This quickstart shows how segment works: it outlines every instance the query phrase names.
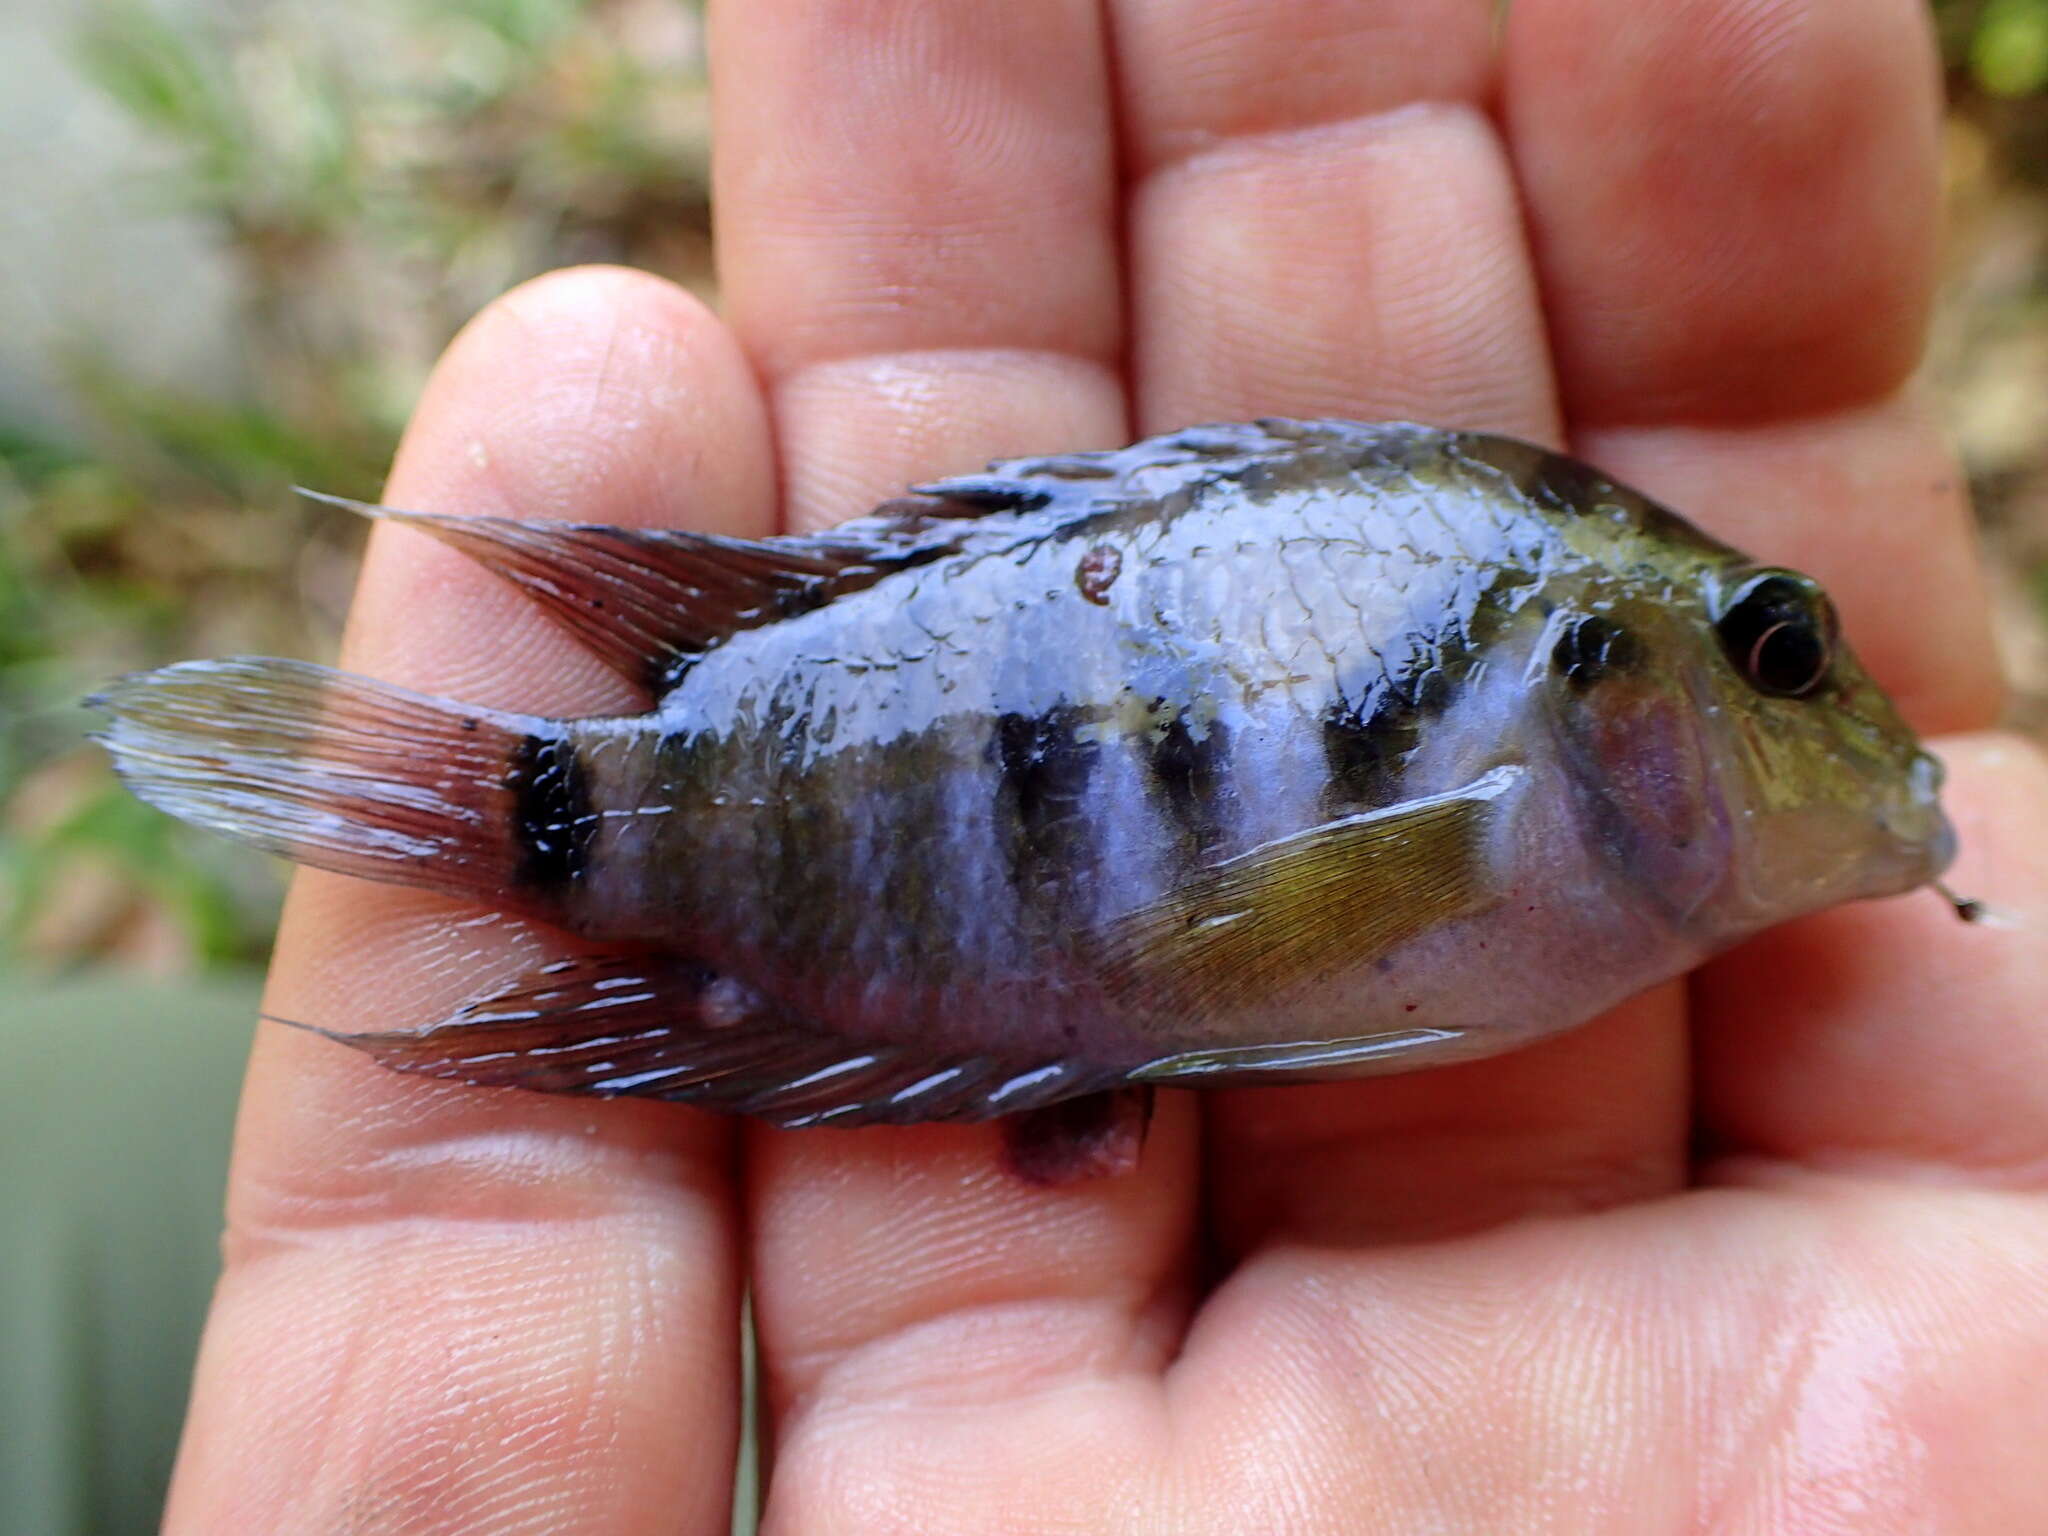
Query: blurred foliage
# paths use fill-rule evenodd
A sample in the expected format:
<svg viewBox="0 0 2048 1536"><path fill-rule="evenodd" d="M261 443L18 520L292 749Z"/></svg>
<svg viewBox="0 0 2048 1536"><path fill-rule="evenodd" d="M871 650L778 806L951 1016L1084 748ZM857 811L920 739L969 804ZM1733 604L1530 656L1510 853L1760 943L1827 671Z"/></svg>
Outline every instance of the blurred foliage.
<svg viewBox="0 0 2048 1536"><path fill-rule="evenodd" d="M0 420L0 962L59 964L106 956L170 972L261 956L281 883L277 865L175 825L128 798L80 737L88 722L76 701L109 676L181 657L242 651L331 657L362 531L290 494L295 483L372 498L430 363L467 316L516 281L564 263L605 259L651 268L699 289L709 287L708 120L697 9L665 0L372 0L342 8L307 0L169 10L147 0L106 0L78 25L77 69L137 129L155 155L126 193L138 217L175 213L210 228L235 285L241 377L213 394L144 386L122 372L119 335L88 338L66 359L73 395L91 424L75 443Z"/></svg>
<svg viewBox="0 0 2048 1536"><path fill-rule="evenodd" d="M1993 579L1998 634L2014 690L2011 723L2048 733L2048 0L1933 0L1949 80L1947 248L1942 292L1926 370L1968 474Z"/></svg>
<svg viewBox="0 0 2048 1536"><path fill-rule="evenodd" d="M2019 97L2038 92L2048 83L2048 0L1935 0L1934 8L1946 58L1953 65L1967 70L1976 88L1996 97Z"/></svg>

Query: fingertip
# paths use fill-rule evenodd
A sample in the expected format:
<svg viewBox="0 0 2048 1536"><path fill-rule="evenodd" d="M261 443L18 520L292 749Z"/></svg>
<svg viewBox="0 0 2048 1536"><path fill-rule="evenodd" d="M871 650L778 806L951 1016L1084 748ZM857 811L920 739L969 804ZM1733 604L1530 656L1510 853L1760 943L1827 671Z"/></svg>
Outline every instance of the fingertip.
<svg viewBox="0 0 2048 1536"><path fill-rule="evenodd" d="M767 413L744 355L725 325L691 294L662 278L622 267L563 269L529 280L484 308L454 339L430 379L393 468L384 500L407 509L639 526L686 526L745 536L773 527L776 485ZM350 668L476 703L585 714L633 708L635 695L527 600L470 560L411 530L379 526L371 539L344 652Z"/></svg>
<svg viewBox="0 0 2048 1536"><path fill-rule="evenodd" d="M1704 0L1680 6L1643 6L1639 0L1518 0L1509 12L1504 60L1506 110L1569 414L1583 425L1750 421L1837 408L1888 393L1917 365L1932 297L1939 219L1939 86L1926 7L1917 0Z"/></svg>
<svg viewBox="0 0 2048 1536"><path fill-rule="evenodd" d="M726 325L700 299L667 279L626 267L595 265L559 269L526 281L487 305L454 338L431 378L393 470L391 499L399 505L443 487L466 496L469 504L448 509L649 525L677 524L733 533L764 531L773 523L773 479L765 408L745 356Z"/></svg>
<svg viewBox="0 0 2048 1536"><path fill-rule="evenodd" d="M1621 428L1581 432L1576 448L1603 469L1659 498L1714 534L1757 558L1806 571L1825 584L1842 615L1845 633L1863 663L1921 733L1979 729L1997 719L2004 694L1990 623L1991 601L1961 472L1926 400L1910 389L1851 411L1754 426Z"/></svg>
<svg viewBox="0 0 2048 1536"><path fill-rule="evenodd" d="M649 1510L698 1530L723 1521L734 1433L737 1272L731 1126L672 1106L597 1104L404 1077L316 1035L271 1028L260 1033L239 1122L231 1191L233 1269L216 1305L179 1480L180 1529L253 1530L424 1520L509 1531L505 1500L525 1499L546 1529L621 1528ZM485 309L450 346L418 408L385 499L420 510L759 532L772 526L775 486L765 413L745 360L718 320L674 284L621 268L578 268L534 279ZM471 703L585 715L644 707L645 700L510 585L416 532L382 523L364 568L345 652L350 668ZM423 894L305 873L285 913L267 1007L321 1027L414 1028L564 943L560 935ZM475 1452L516 1445L515 1470Z"/></svg>

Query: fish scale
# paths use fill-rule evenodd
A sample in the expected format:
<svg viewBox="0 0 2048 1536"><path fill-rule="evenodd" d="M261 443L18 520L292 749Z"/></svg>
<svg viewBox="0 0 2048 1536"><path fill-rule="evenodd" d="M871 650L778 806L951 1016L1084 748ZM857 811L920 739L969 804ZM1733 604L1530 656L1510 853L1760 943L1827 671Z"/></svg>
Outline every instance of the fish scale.
<svg viewBox="0 0 2048 1536"><path fill-rule="evenodd" d="M1930 881L1953 853L1934 765L1840 639L1824 593L1806 577L1761 566L1591 467L1517 440L1404 424L1269 421L1190 429L1116 450L1016 460L919 490L823 535L760 540L359 508L439 537L508 577L621 673L656 685L647 715L578 722L471 709L287 661L190 662L114 685L106 743L136 791L174 813L324 868L450 890L571 929L589 954L502 984L425 1029L327 1031L395 1067L495 1085L678 1098L800 1124L983 1117L1084 1095L1398 1071L1500 1052L1570 1026L1777 920ZM1143 1117L1109 1110L1059 1120L1082 1143L1129 1135Z"/></svg>

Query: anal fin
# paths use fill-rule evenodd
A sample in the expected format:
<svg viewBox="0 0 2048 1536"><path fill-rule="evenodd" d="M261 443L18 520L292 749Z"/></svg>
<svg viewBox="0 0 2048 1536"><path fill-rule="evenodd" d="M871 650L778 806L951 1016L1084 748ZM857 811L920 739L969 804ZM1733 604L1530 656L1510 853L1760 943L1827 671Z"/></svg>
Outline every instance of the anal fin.
<svg viewBox="0 0 2048 1536"><path fill-rule="evenodd" d="M808 1020L792 1017L742 982L670 953L620 951L552 961L500 992L465 1004L444 1020L423 1029L367 1032L315 1030L396 1070L491 1086L600 1097L645 1096L756 1116L784 1126L893 1124L986 1119L1101 1090L1122 1075L1070 1060L1017 1061L896 1044L852 1042Z"/></svg>

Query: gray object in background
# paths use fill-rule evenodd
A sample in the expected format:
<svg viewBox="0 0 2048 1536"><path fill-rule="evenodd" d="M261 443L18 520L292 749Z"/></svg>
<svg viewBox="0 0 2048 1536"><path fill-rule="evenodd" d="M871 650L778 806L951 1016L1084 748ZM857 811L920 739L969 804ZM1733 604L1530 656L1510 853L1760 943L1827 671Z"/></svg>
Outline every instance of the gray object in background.
<svg viewBox="0 0 2048 1536"><path fill-rule="evenodd" d="M0 1536L125 1536L156 1531L188 1391L193 1356L218 1266L218 1235L232 1118L256 1007L254 979L198 984L95 979L43 985L0 973L0 1059L6 1062L6 1107L0 1115Z"/></svg>

